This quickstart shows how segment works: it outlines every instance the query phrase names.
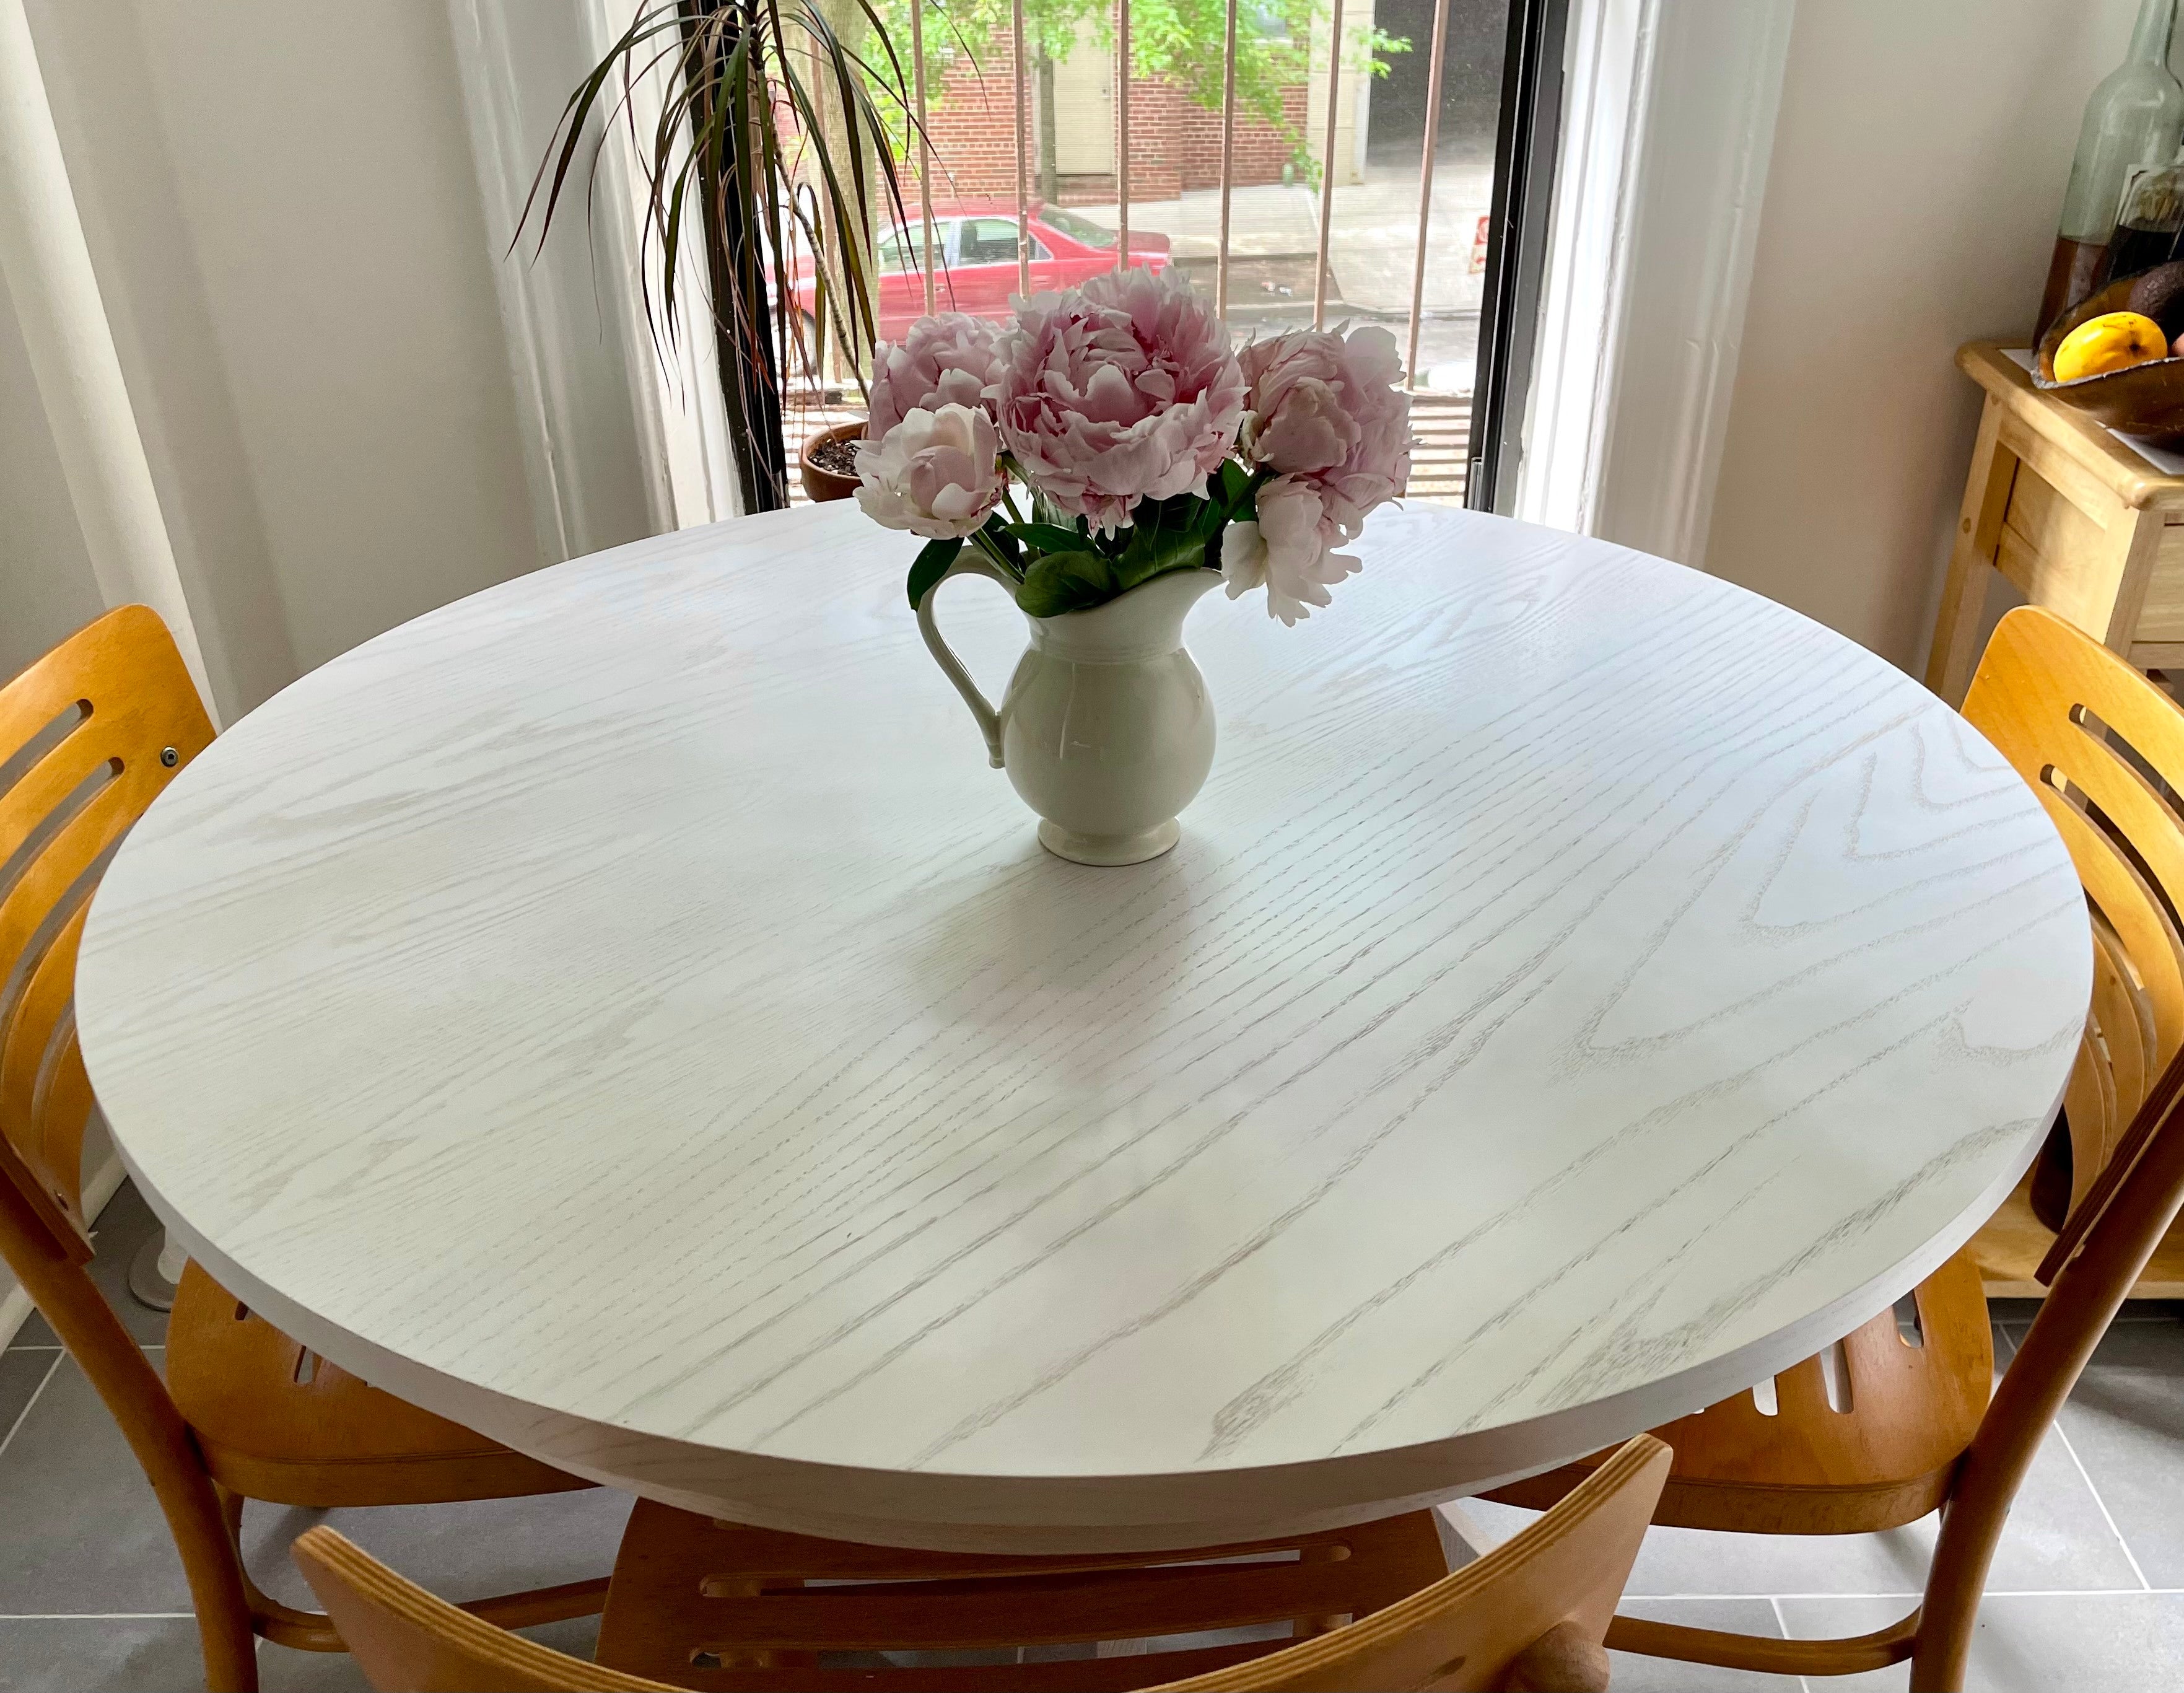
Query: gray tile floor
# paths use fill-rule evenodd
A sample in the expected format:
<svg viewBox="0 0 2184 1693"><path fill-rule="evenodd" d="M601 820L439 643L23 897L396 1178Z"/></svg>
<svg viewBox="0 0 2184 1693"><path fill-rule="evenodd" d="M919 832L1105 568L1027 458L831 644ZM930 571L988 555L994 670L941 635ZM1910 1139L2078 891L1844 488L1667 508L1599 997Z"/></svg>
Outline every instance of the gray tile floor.
<svg viewBox="0 0 2184 1693"><path fill-rule="evenodd" d="M1970 1685L1998 1693L2083 1685L2116 1693L2170 1689L2184 1679L2184 1315L2174 1307L2133 1306L2102 1347L2019 1498L1983 1609ZM0 1358L0 1690L179 1690L202 1686L201 1662L181 1568L151 1494L110 1418L45 1325L33 1317ZM1899 1616L1914 1603L1934 1534L1931 1520L1887 1534L1827 1540L1713 1535L1671 1529L1652 1530L1631 1581L1625 1608L1636 1614L1743 1631L1813 1635L1860 1633ZM458 1598L578 1579L610 1567L627 1501L604 1490L539 1500L326 1514L344 1533L430 1587ZM246 1523L247 1553L261 1584L292 1604L312 1603L286 1557L286 1545L320 1514L255 1506ZM1617 1693L1788 1689L1792 1681L1634 1658L1618 1659ZM261 1677L269 1691L362 1688L349 1659L260 1646ZM126 1187L101 1217L99 1262L108 1276L121 1272L153 1222ZM1529 1513L1474 1501L1462 1507L1491 1536L1515 1531ZM156 1363L163 1323L120 1295L116 1302ZM1997 1306L1997 1357L2025 1331L2031 1306ZM587 1621L535 1631L562 1649L588 1654L593 1626ZM1903 1688L1902 1668L1832 1685Z"/></svg>

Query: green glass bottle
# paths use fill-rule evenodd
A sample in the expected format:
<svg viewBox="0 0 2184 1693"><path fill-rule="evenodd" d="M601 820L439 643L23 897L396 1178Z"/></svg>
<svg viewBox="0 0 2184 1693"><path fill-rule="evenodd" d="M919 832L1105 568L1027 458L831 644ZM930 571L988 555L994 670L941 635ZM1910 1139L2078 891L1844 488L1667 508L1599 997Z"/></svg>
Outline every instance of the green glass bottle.
<svg viewBox="0 0 2184 1693"><path fill-rule="evenodd" d="M2086 108L2036 336L2064 311L2094 292L2104 280L2124 191L2133 173L2169 163L2184 139L2184 88L2167 68L2178 0L2143 0L2126 62L2096 88Z"/></svg>

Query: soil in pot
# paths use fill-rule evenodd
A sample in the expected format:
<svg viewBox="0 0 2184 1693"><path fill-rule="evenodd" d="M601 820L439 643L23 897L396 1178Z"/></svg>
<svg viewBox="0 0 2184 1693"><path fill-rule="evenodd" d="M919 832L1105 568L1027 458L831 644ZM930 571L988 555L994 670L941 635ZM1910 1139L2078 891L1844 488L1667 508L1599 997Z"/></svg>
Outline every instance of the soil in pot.
<svg viewBox="0 0 2184 1693"><path fill-rule="evenodd" d="M849 437L834 437L822 440L809 451L808 457L816 467L832 474L852 479L857 479L856 450L860 443L859 439Z"/></svg>

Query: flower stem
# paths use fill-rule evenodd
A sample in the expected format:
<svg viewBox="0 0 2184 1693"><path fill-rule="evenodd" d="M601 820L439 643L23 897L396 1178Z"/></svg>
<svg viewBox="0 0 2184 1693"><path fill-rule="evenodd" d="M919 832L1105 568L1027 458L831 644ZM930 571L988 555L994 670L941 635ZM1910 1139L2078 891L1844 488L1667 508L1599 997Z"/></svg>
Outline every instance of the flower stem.
<svg viewBox="0 0 2184 1693"><path fill-rule="evenodd" d="M968 538L999 565L1010 580L1019 582L1022 580L1021 573L983 528L974 532Z"/></svg>

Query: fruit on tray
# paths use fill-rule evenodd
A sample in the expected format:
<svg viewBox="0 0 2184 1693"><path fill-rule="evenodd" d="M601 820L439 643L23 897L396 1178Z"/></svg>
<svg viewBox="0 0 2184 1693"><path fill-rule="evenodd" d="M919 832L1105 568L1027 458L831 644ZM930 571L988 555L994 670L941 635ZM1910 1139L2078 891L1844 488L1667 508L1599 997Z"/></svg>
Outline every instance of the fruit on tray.
<svg viewBox="0 0 2184 1693"><path fill-rule="evenodd" d="M2172 344L2184 335L2184 260L2159 265L2141 276L2134 283L2126 303L2127 309L2154 320Z"/></svg>
<svg viewBox="0 0 2184 1693"><path fill-rule="evenodd" d="M2167 358L2169 343L2161 326L2151 318L2136 311L2111 312L2086 320L2070 331L2058 346L2053 355L2054 381L2067 383Z"/></svg>

